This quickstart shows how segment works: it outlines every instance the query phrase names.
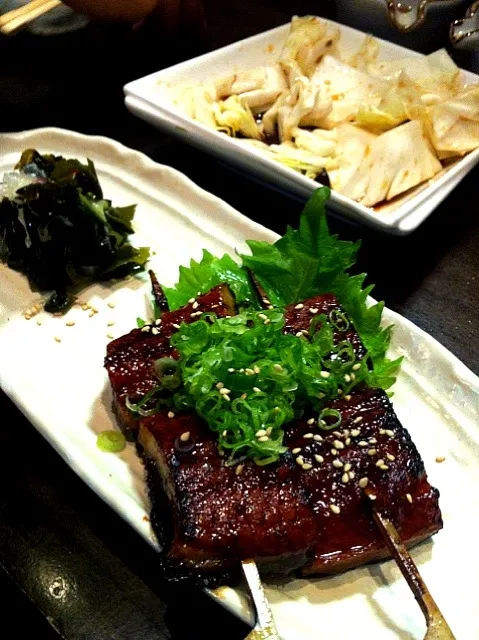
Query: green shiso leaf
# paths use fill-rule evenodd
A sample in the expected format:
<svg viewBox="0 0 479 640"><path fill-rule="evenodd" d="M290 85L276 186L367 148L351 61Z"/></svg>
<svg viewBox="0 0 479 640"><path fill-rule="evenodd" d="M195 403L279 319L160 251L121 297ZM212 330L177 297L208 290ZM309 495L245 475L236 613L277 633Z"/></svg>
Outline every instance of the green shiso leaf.
<svg viewBox="0 0 479 640"><path fill-rule="evenodd" d="M205 249L201 261L191 260L189 267L180 266L180 275L178 283L172 288L163 287L170 309L175 310L185 305L191 297L195 297L200 293L205 293L218 284L227 283L232 290L239 305L250 305L255 303L256 296L246 271L229 256L225 254L222 258L217 258Z"/></svg>

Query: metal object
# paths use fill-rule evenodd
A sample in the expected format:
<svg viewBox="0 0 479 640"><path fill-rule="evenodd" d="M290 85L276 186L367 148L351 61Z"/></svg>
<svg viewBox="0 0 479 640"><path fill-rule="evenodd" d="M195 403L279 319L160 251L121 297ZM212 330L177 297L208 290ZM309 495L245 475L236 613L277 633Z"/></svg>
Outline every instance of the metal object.
<svg viewBox="0 0 479 640"><path fill-rule="evenodd" d="M447 623L436 604L422 578L417 567L391 521L373 508L373 517L378 528L383 536L388 547L413 593L425 617L428 630L423 640L456 640Z"/></svg>
<svg viewBox="0 0 479 640"><path fill-rule="evenodd" d="M387 0L389 18L393 25L401 31L406 32L416 29L425 22L427 10L429 5L449 5L453 6L458 3L451 0Z"/></svg>
<svg viewBox="0 0 479 640"><path fill-rule="evenodd" d="M468 9L463 19L460 19L453 22L450 27L450 39L451 43L454 47L466 50L476 50L479 45L479 1L475 1Z"/></svg>
<svg viewBox="0 0 479 640"><path fill-rule="evenodd" d="M252 631L246 636L245 640L280 640L268 601L266 597L256 563L253 559L249 559L242 562L242 570L255 606L256 616L256 623Z"/></svg>

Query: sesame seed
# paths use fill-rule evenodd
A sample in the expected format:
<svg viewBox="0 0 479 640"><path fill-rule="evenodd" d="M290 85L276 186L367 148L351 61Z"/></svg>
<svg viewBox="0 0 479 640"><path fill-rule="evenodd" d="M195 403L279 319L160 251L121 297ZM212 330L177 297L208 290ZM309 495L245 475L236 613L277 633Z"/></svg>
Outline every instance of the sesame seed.
<svg viewBox="0 0 479 640"><path fill-rule="evenodd" d="M326 379L330 377L330 372L324 370L320 372L320 377Z"/></svg>
<svg viewBox="0 0 479 640"><path fill-rule="evenodd" d="M279 364L274 364L273 367L274 370L279 372L283 370L283 367Z"/></svg>
<svg viewBox="0 0 479 640"><path fill-rule="evenodd" d="M107 323L107 325L108 327L113 326L114 326L115 322L113 321L111 321Z"/></svg>
<svg viewBox="0 0 479 640"><path fill-rule="evenodd" d="M228 403L231 399L229 395L227 394L225 394L221 396L223 400L228 401Z"/></svg>
<svg viewBox="0 0 479 640"><path fill-rule="evenodd" d="M261 370L260 369L257 365L256 366L255 364L253 369L255 374L259 374Z"/></svg>
<svg viewBox="0 0 479 640"><path fill-rule="evenodd" d="M274 306L270 304L271 305L269 305L266 307L270 310L274 309Z"/></svg>
<svg viewBox="0 0 479 640"><path fill-rule="evenodd" d="M233 368L228 368L228 373L234 373L235 371L235 369Z"/></svg>
<svg viewBox="0 0 479 640"><path fill-rule="evenodd" d="M259 437L258 440L260 442L265 442L269 440L269 437L266 435Z"/></svg>
<svg viewBox="0 0 479 640"><path fill-rule="evenodd" d="M254 370L250 368L246 368L245 371L246 375L254 375Z"/></svg>
<svg viewBox="0 0 479 640"><path fill-rule="evenodd" d="M239 371L239 373L245 373L245 369L244 368L240 368Z"/></svg>
<svg viewBox="0 0 479 640"><path fill-rule="evenodd" d="M360 431L357 429L352 429L350 433L351 433L351 436L356 437L360 434Z"/></svg>
<svg viewBox="0 0 479 640"><path fill-rule="evenodd" d="M42 324L42 320L40 319L39 318L36 322L38 326L41 326Z"/></svg>
<svg viewBox="0 0 479 640"><path fill-rule="evenodd" d="M151 327L148 325L146 325L142 327L140 331L143 332L149 332L151 331Z"/></svg>
<svg viewBox="0 0 479 640"><path fill-rule="evenodd" d="M354 381L356 380L356 375L353 373L351 373L350 376L351 380Z"/></svg>
<svg viewBox="0 0 479 640"><path fill-rule="evenodd" d="M318 398L321 399L322 399L326 396L325 395L323 392L319 392L318 394Z"/></svg>
<svg viewBox="0 0 479 640"><path fill-rule="evenodd" d="M295 337L303 337L303 335L301 331L298 331L295 335Z"/></svg>
<svg viewBox="0 0 479 640"><path fill-rule="evenodd" d="M380 435L385 435L386 433L387 432L383 429L380 429L379 432Z"/></svg>
<svg viewBox="0 0 479 640"><path fill-rule="evenodd" d="M56 337L55 335L54 340L59 343L61 342L61 338L57 336Z"/></svg>
<svg viewBox="0 0 479 640"><path fill-rule="evenodd" d="M244 465L242 464L238 464L235 470L235 473L238 477L241 474L244 467Z"/></svg>
<svg viewBox="0 0 479 640"><path fill-rule="evenodd" d="M322 436L318 435L320 434L316 434L313 436L313 440L318 442L323 440Z"/></svg>
<svg viewBox="0 0 479 640"><path fill-rule="evenodd" d="M313 437L313 433L307 433L302 436L306 439L312 439Z"/></svg>
<svg viewBox="0 0 479 640"><path fill-rule="evenodd" d="M91 318L95 315L95 311L91 311L89 314L90 319Z"/></svg>
<svg viewBox="0 0 479 640"><path fill-rule="evenodd" d="M241 399L245 400L247 397L247 393L243 393L240 397Z"/></svg>
<svg viewBox="0 0 479 640"><path fill-rule="evenodd" d="M358 484L360 488L364 488L368 485L369 481L370 480L366 477L364 477L359 480Z"/></svg>
<svg viewBox="0 0 479 640"><path fill-rule="evenodd" d="M262 302L266 305L269 305L270 303L269 299L265 298L262 298Z"/></svg>
<svg viewBox="0 0 479 640"><path fill-rule="evenodd" d="M315 454L314 456L315 460L319 463L323 463L324 461L324 457L319 454Z"/></svg>
<svg viewBox="0 0 479 640"><path fill-rule="evenodd" d="M361 364L359 363L357 363L352 366L352 370L356 371L360 369L361 368Z"/></svg>
<svg viewBox="0 0 479 640"><path fill-rule="evenodd" d="M364 447L368 446L368 443L366 441L362 440L363 441L359 441L358 444L360 447Z"/></svg>
<svg viewBox="0 0 479 640"><path fill-rule="evenodd" d="M339 388L337 392L339 394L337 395L341 395L343 394L343 390Z"/></svg>
<svg viewBox="0 0 479 640"><path fill-rule="evenodd" d="M73 321L68 321L64 324L66 324L66 326L71 327L75 325L75 322Z"/></svg>
<svg viewBox="0 0 479 640"><path fill-rule="evenodd" d="M384 464L379 467L379 468L384 471L387 471L389 468L389 466L385 464Z"/></svg>
<svg viewBox="0 0 479 640"><path fill-rule="evenodd" d="M395 460L395 456L391 454L387 453L386 456L389 461L393 461Z"/></svg>
<svg viewBox="0 0 479 640"><path fill-rule="evenodd" d="M108 332L107 337L108 339L113 340L114 338L113 334L109 333Z"/></svg>
<svg viewBox="0 0 479 640"><path fill-rule="evenodd" d="M157 318L159 319L156 319L154 324L157 326L158 326L162 323L162 319L161 318Z"/></svg>
<svg viewBox="0 0 479 640"><path fill-rule="evenodd" d="M298 447L292 450L292 453L295 455L300 453L301 449L302 448Z"/></svg>
<svg viewBox="0 0 479 640"><path fill-rule="evenodd" d="M378 459L375 466L380 467L385 464L383 459Z"/></svg>
<svg viewBox="0 0 479 640"><path fill-rule="evenodd" d="M332 512L337 515L338 514L340 513L340 507L334 504L330 504L329 507Z"/></svg>
<svg viewBox="0 0 479 640"><path fill-rule="evenodd" d="M372 456L376 455L377 452L376 449L372 448L370 450L369 448L367 452L368 454L368 455Z"/></svg>
<svg viewBox="0 0 479 640"><path fill-rule="evenodd" d="M314 418L311 418L307 420L307 424L310 425L314 424L315 420Z"/></svg>
<svg viewBox="0 0 479 640"><path fill-rule="evenodd" d="M258 315L258 319L259 318L263 320L266 320L267 318L266 314L262 313L259 313Z"/></svg>
<svg viewBox="0 0 479 640"><path fill-rule="evenodd" d="M303 308L304 306L304 304L300 303L296 305L295 308L295 309L299 310Z"/></svg>
<svg viewBox="0 0 479 640"><path fill-rule="evenodd" d="M351 378L349 374L345 374L344 377L345 382L349 383L351 380Z"/></svg>
<svg viewBox="0 0 479 640"><path fill-rule="evenodd" d="M193 297L189 299L188 302L189 304L193 304L195 302L195 298Z"/></svg>
<svg viewBox="0 0 479 640"><path fill-rule="evenodd" d="M231 391L231 390L225 387L223 387L219 389L219 393L222 395L227 395L232 392Z"/></svg>
<svg viewBox="0 0 479 640"><path fill-rule="evenodd" d="M254 388L253 386L253 391L256 393L260 393L261 391L261 389L255 386Z"/></svg>
<svg viewBox="0 0 479 640"><path fill-rule="evenodd" d="M435 459L435 460L437 463L441 463L445 461L445 456L437 456Z"/></svg>
<svg viewBox="0 0 479 640"><path fill-rule="evenodd" d="M301 330L301 333L305 336L307 337L309 335L309 331L305 329Z"/></svg>
<svg viewBox="0 0 479 640"><path fill-rule="evenodd" d="M313 468L313 465L309 463L305 463L302 465L302 469L306 471L307 470L309 470Z"/></svg>
<svg viewBox="0 0 479 640"><path fill-rule="evenodd" d="M345 444L347 446L349 446L351 443L351 439L349 436L347 439L346 437Z"/></svg>
<svg viewBox="0 0 479 640"><path fill-rule="evenodd" d="M341 468L343 467L343 463L338 459L336 459L332 461L333 466L336 468Z"/></svg>
<svg viewBox="0 0 479 640"><path fill-rule="evenodd" d="M267 430L261 429L257 431L255 435L257 437L265 436L266 435L266 431Z"/></svg>
<svg viewBox="0 0 479 640"><path fill-rule="evenodd" d="M341 438L343 434L342 433L337 431L333 431L333 435L337 437L337 438Z"/></svg>
<svg viewBox="0 0 479 640"><path fill-rule="evenodd" d="M169 411L167 415L169 419L170 418L171 419L175 417L175 413L173 411Z"/></svg>
<svg viewBox="0 0 479 640"><path fill-rule="evenodd" d="M310 308L309 311L312 315L316 315L318 313L318 309L316 308Z"/></svg>
<svg viewBox="0 0 479 640"><path fill-rule="evenodd" d="M369 438L369 443L371 444L375 444L377 443L377 439L373 437Z"/></svg>
<svg viewBox="0 0 479 640"><path fill-rule="evenodd" d="M385 430L385 434L389 436L390 437L394 437L394 431L392 430Z"/></svg>
<svg viewBox="0 0 479 640"><path fill-rule="evenodd" d="M223 382L219 382L216 384L216 388L218 389L222 389L224 387L224 383Z"/></svg>
<svg viewBox="0 0 479 640"><path fill-rule="evenodd" d="M112 302L108 302L108 307L113 308L115 308L115 304Z"/></svg>
<svg viewBox="0 0 479 640"><path fill-rule="evenodd" d="M406 500L407 498L408 502L412 504L413 500L412 495L409 493L406 494Z"/></svg>
<svg viewBox="0 0 479 640"><path fill-rule="evenodd" d="M337 449L333 448L331 450L331 454L334 456L338 455L338 453Z"/></svg>
<svg viewBox="0 0 479 640"><path fill-rule="evenodd" d="M31 319L31 315L29 313L25 313L24 315L25 319L29 320Z"/></svg>
<svg viewBox="0 0 479 640"><path fill-rule="evenodd" d="M296 459L296 463L301 466L304 464L304 458L302 456L298 456Z"/></svg>
<svg viewBox="0 0 479 640"><path fill-rule="evenodd" d="M274 411L275 413L279 413L280 411L280 409L277 405L275 408L274 406Z"/></svg>
<svg viewBox="0 0 479 640"><path fill-rule="evenodd" d="M342 476L341 480L343 484L347 484L345 483L349 482L349 475L348 473L344 473Z"/></svg>
<svg viewBox="0 0 479 640"><path fill-rule="evenodd" d="M353 479L355 476L356 475L355 472L351 470L349 473L350 479Z"/></svg>
<svg viewBox="0 0 479 640"><path fill-rule="evenodd" d="M178 324L174 323L172 325L173 328L177 329L181 328L180 327Z"/></svg>
<svg viewBox="0 0 479 640"><path fill-rule="evenodd" d="M271 426L266 429L266 435L269 436L271 435L273 428Z"/></svg>
<svg viewBox="0 0 479 640"><path fill-rule="evenodd" d="M196 310L199 306L199 304L197 301L193 302L192 307L192 308Z"/></svg>
<svg viewBox="0 0 479 640"><path fill-rule="evenodd" d="M350 401L352 397L352 396L348 394L344 396L344 397L346 401Z"/></svg>
<svg viewBox="0 0 479 640"><path fill-rule="evenodd" d="M228 431L225 429L224 431L223 429L222 436L225 437L228 435Z"/></svg>
<svg viewBox="0 0 479 640"><path fill-rule="evenodd" d="M344 466L344 470L345 472L349 472L351 469L351 465L350 463L346 463Z"/></svg>
<svg viewBox="0 0 479 640"><path fill-rule="evenodd" d="M159 332L158 328L154 327L151 328L151 333L154 335L158 335L159 333Z"/></svg>
<svg viewBox="0 0 479 640"><path fill-rule="evenodd" d="M334 440L333 442L334 448L338 449L339 450L344 449L344 443L339 440Z"/></svg>
<svg viewBox="0 0 479 640"><path fill-rule="evenodd" d="M375 501L377 498L378 497L374 494L368 494L368 498L373 501Z"/></svg>
<svg viewBox="0 0 479 640"><path fill-rule="evenodd" d="M268 318L266 318L263 322L264 325L267 325L271 323L271 320Z"/></svg>
<svg viewBox="0 0 479 640"><path fill-rule="evenodd" d="M361 422L362 422L363 418L364 417L359 416L358 417L354 419L353 424L357 424Z"/></svg>

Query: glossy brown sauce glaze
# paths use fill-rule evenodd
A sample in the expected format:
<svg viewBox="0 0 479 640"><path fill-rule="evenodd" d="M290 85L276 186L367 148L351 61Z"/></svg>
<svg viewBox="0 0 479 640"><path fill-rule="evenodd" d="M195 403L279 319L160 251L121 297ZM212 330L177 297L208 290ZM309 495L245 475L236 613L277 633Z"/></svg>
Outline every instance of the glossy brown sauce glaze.
<svg viewBox="0 0 479 640"><path fill-rule="evenodd" d="M219 285L207 293L199 296L184 307L175 311L165 311L161 316L161 320L147 325L141 329L136 329L108 344L105 362L114 396L114 407L124 429L135 431L138 427L137 420L125 405L126 397L132 402L137 402L159 383L153 367L155 360L164 357L177 357L170 343L170 338L178 329L181 323L190 323L196 321L202 312L211 312L220 317L234 315L236 311L233 295L227 285Z"/></svg>

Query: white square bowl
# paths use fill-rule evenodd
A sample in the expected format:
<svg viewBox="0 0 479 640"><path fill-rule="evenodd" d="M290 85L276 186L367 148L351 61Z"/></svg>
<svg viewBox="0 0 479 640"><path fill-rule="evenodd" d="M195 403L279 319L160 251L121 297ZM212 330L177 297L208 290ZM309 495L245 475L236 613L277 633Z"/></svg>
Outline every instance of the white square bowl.
<svg viewBox="0 0 479 640"><path fill-rule="evenodd" d="M242 70L271 64L276 61L290 28L289 23L284 25L168 68L132 82L124 87L126 104L130 111L157 127L233 164L253 175L305 199L319 186L317 182L275 161L261 155L253 149L245 148L233 138L209 128L183 114L172 102L167 87L181 83L196 83L226 76ZM405 235L416 229L450 193L479 160L479 149L476 149L441 172L430 180L407 193L376 209L368 208L333 190L330 202L331 209L347 217L392 234ZM363 32L329 21L339 27L341 32L340 51L346 55L357 50L365 36ZM380 59L418 58L424 55L380 39ZM461 69L463 83L479 82L479 76Z"/></svg>

